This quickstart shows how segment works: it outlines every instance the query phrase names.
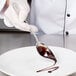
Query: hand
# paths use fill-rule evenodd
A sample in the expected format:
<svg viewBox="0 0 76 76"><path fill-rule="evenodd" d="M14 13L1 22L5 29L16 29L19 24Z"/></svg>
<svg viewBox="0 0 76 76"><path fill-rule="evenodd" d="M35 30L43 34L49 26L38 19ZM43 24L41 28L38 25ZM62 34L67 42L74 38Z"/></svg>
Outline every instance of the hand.
<svg viewBox="0 0 76 76"><path fill-rule="evenodd" d="M7 10L5 11L4 16L4 22L6 26L10 27L14 27L21 30L25 31L29 31L30 33L30 28L33 32L37 32L38 31L37 27L36 27L33 25L29 25L29 24L24 22L24 19L25 21L27 17L30 10L29 5L28 6L27 1L25 4L20 2L20 4L17 0L16 2L11 2Z"/></svg>

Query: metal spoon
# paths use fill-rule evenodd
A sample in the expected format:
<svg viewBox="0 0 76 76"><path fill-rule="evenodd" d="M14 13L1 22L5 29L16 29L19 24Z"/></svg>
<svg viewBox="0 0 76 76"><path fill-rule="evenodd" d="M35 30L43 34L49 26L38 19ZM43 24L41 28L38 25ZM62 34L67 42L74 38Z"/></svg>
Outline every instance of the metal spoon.
<svg viewBox="0 0 76 76"><path fill-rule="evenodd" d="M49 70L51 71L47 71L50 73L55 70L59 68L59 66L51 67L54 66L56 64L57 60L55 56L51 50L43 43L41 43L38 39L38 38L35 33L31 31L31 33L34 37L36 41L36 48L38 52L40 55L41 56L46 58L51 59L54 61L54 64L48 67L37 71L38 72Z"/></svg>

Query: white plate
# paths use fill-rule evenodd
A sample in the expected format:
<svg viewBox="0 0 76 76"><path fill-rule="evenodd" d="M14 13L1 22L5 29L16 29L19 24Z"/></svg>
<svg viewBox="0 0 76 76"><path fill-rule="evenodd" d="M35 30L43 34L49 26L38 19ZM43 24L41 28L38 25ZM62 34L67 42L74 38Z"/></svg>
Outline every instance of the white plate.
<svg viewBox="0 0 76 76"><path fill-rule="evenodd" d="M31 47L26 47L15 49L3 54L3 55L0 56L0 71L2 71L12 76L65 76L74 72L76 72L76 53L68 49L61 48L59 47L55 47L49 46L49 47L52 51L56 57L58 61L56 65L59 65L59 69L51 73L46 72L48 71L37 73L36 71L40 69L44 68L53 64L53 61L49 59L44 58L39 55L35 47L35 46Z"/></svg>

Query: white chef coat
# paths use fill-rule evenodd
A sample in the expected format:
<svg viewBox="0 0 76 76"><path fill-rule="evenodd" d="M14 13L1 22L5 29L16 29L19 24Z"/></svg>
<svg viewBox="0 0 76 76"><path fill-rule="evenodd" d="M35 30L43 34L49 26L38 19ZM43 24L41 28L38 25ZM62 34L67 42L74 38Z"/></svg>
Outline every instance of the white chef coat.
<svg viewBox="0 0 76 76"><path fill-rule="evenodd" d="M76 0L67 0L68 1L66 2L66 0L36 0L32 0L31 9L30 23L31 23L39 27L43 32L47 34L62 33L64 28L64 23L65 25L65 32L68 31L70 35L71 34L76 34ZM65 19L65 24L64 21L64 17ZM66 10L66 14L65 16L65 12ZM66 8L66 3L67 5L67 6Z"/></svg>

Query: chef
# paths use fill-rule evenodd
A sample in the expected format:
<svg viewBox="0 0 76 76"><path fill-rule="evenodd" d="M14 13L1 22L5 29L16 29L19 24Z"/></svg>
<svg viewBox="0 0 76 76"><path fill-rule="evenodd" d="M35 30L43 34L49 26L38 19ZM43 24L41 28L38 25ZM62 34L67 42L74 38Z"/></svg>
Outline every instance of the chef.
<svg viewBox="0 0 76 76"><path fill-rule="evenodd" d="M19 29L24 30L25 30L26 27L26 31L29 31L30 30L30 26L32 30L33 28L36 33L38 29L43 31L44 33L49 34L63 34L61 33L70 34L76 34L76 8L75 10L76 4L76 0L32 0L30 9L28 4L27 1L28 0L9 0L9 6L5 12L4 15L4 22L7 26L11 27L14 26ZM30 24L33 24L29 26L28 25L27 23L24 23L24 19L25 21L26 19L29 14L28 14L30 11ZM2 4L1 6L2 0L1 0L0 0L0 7L1 5L0 9L2 9ZM6 0L3 0L4 1ZM36 26L33 26L34 25Z"/></svg>

